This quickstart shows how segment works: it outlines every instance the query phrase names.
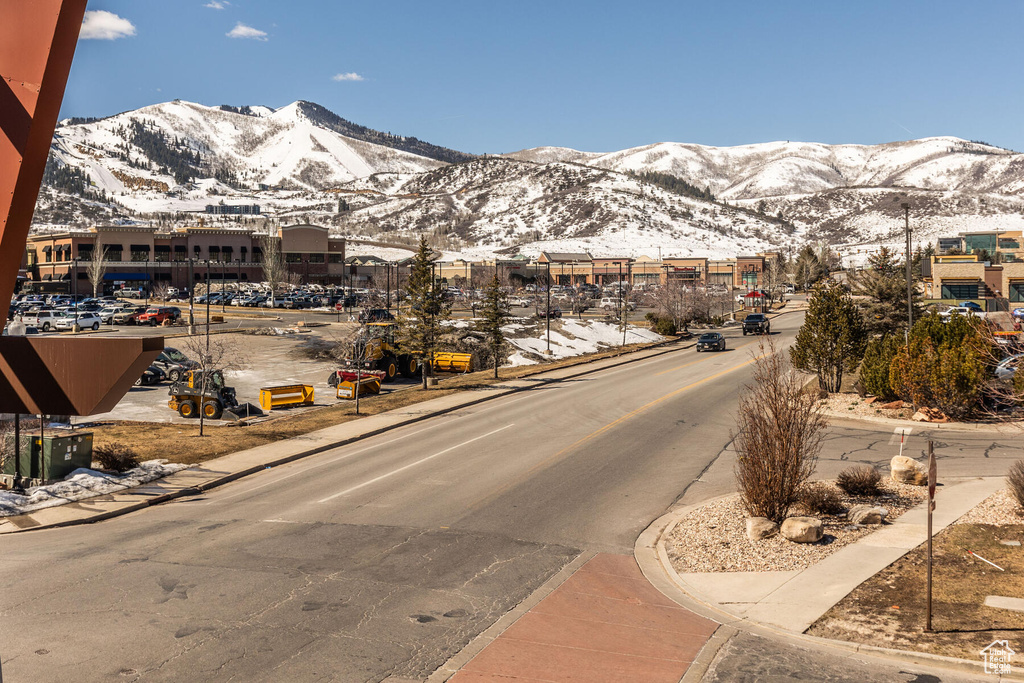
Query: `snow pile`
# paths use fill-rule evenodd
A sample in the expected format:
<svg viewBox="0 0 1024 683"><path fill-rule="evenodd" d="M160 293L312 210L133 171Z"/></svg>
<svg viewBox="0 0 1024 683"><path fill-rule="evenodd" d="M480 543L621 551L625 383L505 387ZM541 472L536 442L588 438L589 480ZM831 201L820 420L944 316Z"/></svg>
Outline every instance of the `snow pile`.
<svg viewBox="0 0 1024 683"><path fill-rule="evenodd" d="M527 336L512 337L528 331L521 323L503 327L508 342L517 350L508 358L508 365L517 366L539 363L542 358L559 359L596 352L621 345L623 340L623 333L618 325L601 321L582 321L563 319L552 322L550 339L551 355L546 355L547 343L546 325L543 321ZM630 325L626 330L626 344L662 342L664 337L652 331Z"/></svg>
<svg viewBox="0 0 1024 683"><path fill-rule="evenodd" d="M0 516L18 515L38 510L111 493L141 485L188 468L191 465L177 464L168 464L168 460L160 459L143 462L138 467L121 474L111 474L84 468L77 469L60 482L27 489L27 495L21 495L8 491L0 491Z"/></svg>

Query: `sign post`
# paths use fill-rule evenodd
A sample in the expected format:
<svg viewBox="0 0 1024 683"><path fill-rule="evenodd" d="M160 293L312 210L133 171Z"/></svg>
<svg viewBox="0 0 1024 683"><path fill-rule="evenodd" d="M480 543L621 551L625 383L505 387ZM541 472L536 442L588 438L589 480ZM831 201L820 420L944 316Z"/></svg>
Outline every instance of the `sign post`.
<svg viewBox="0 0 1024 683"><path fill-rule="evenodd" d="M932 534L933 512L935 508L934 500L937 476L937 467L934 453L933 442L929 439L928 446L928 497L927 520L927 590L926 621L925 632L932 632Z"/></svg>

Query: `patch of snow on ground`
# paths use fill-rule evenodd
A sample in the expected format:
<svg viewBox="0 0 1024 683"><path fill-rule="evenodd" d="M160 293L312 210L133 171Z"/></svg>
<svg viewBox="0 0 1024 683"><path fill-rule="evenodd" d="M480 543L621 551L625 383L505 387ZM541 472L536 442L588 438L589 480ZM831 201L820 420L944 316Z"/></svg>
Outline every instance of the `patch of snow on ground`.
<svg viewBox="0 0 1024 683"><path fill-rule="evenodd" d="M121 474L110 474L84 468L76 469L62 481L47 485L29 488L26 495L21 495L8 491L0 491L0 516L18 515L135 487L191 467L183 464L168 464L167 459L144 461L138 467Z"/></svg>
<svg viewBox="0 0 1024 683"><path fill-rule="evenodd" d="M618 325L599 321L580 321L564 319L559 323L553 323L551 333L551 354L548 358L559 359L596 352L606 348L622 345L623 334ZM511 337L507 340L516 350L509 359L508 364L513 366L530 364L538 362L530 356L546 356L547 340L546 325L539 323L536 336L521 337L515 338ZM661 341L665 338L652 331L630 325L626 331L626 344L645 343ZM506 326L505 333L513 331Z"/></svg>

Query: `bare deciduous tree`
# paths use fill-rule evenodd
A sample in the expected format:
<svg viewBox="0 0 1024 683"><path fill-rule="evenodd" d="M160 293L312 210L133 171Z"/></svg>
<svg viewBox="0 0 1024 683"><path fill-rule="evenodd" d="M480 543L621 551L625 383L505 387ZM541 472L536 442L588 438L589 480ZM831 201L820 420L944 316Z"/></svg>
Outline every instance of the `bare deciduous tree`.
<svg viewBox="0 0 1024 683"><path fill-rule="evenodd" d="M772 340L761 342L753 376L753 383L741 397L737 420L739 433L735 438L738 455L735 472L742 503L749 514L781 523L796 500L799 488L813 474L827 423L820 405L813 394L802 391L804 380L788 363L784 354L777 350Z"/></svg>
<svg viewBox="0 0 1024 683"><path fill-rule="evenodd" d="M207 388L208 371L217 370L225 370L238 367L237 358L232 347L221 338L213 339L209 333L209 325L207 324L205 334L185 336L182 343L184 354L197 364L194 370L202 373L199 388L200 396L205 395ZM199 436L204 436L205 412L200 404L199 409Z"/></svg>
<svg viewBox="0 0 1024 683"><path fill-rule="evenodd" d="M274 308L274 300L277 289L288 278L287 269L281 251L280 239L273 232L261 236L260 241L262 253L262 268L263 278L270 290L270 307Z"/></svg>
<svg viewBox="0 0 1024 683"><path fill-rule="evenodd" d="M86 264L86 271L88 280L92 286L92 296L96 297L102 284L107 265L107 258L108 248L104 246L102 249L93 247L90 259Z"/></svg>
<svg viewBox="0 0 1024 683"><path fill-rule="evenodd" d="M704 288L696 287L682 281L669 279L665 284L652 293L651 298L652 303L659 317L670 317L678 330L686 330L691 322L708 320L711 316L713 298Z"/></svg>

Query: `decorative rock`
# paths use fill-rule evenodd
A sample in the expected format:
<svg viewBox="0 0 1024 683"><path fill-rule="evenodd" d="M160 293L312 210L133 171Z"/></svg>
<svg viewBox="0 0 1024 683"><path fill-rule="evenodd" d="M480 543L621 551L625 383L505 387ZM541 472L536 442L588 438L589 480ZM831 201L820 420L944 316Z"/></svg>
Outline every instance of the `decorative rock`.
<svg viewBox="0 0 1024 683"><path fill-rule="evenodd" d="M915 421L923 422L942 423L949 423L949 418L939 410L926 407L922 407L919 411L915 412L911 419Z"/></svg>
<svg viewBox="0 0 1024 683"><path fill-rule="evenodd" d="M999 540L1002 545L1014 547L1020 547L1022 543L1018 540ZM748 521L748 530L749 528L749 519Z"/></svg>
<svg viewBox="0 0 1024 683"><path fill-rule="evenodd" d="M891 402L877 405L879 408L888 410L895 409L902 409L904 406L903 401L899 400Z"/></svg>
<svg viewBox="0 0 1024 683"><path fill-rule="evenodd" d="M768 538L778 533L779 525L766 518L762 517L750 517L746 519L746 529L747 537L752 541Z"/></svg>
<svg viewBox="0 0 1024 683"><path fill-rule="evenodd" d="M878 399L878 397L876 396L871 396L867 398L864 400L865 405L871 405L875 403Z"/></svg>
<svg viewBox="0 0 1024 683"><path fill-rule="evenodd" d="M904 456L894 456L890 462L891 478L894 482L923 486L927 484L927 473L917 461L911 458Z"/></svg>
<svg viewBox="0 0 1024 683"><path fill-rule="evenodd" d="M821 520L810 517L791 517L784 520L780 528L781 534L788 540L799 543L813 543L819 541L823 536L823 526Z"/></svg>
<svg viewBox="0 0 1024 683"><path fill-rule="evenodd" d="M880 507L874 507L867 505L858 505L851 508L847 513L847 517L850 522L857 525L878 525L883 522L888 513L887 509Z"/></svg>

